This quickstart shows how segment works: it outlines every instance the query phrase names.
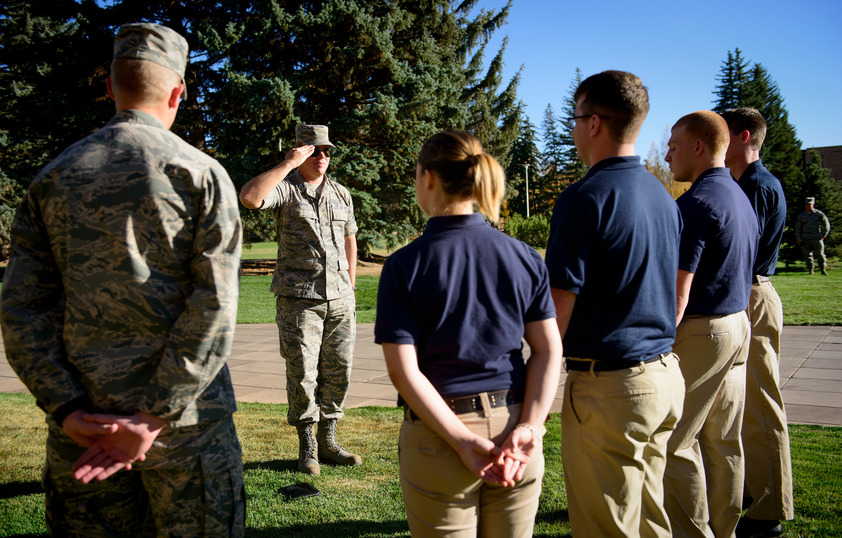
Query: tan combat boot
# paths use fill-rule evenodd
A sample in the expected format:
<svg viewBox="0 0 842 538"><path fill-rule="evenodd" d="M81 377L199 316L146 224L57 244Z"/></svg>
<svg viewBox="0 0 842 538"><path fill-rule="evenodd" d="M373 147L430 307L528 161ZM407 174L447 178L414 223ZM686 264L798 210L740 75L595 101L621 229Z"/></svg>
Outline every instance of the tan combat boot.
<svg viewBox="0 0 842 538"><path fill-rule="evenodd" d="M313 432L314 423L310 423L295 426L298 432L299 444L298 471L306 474L316 476L320 475L320 467L318 462L315 458L316 446L316 442Z"/></svg>
<svg viewBox="0 0 842 538"><path fill-rule="evenodd" d="M335 435L337 419L329 419L320 421L317 435L318 443L318 458L323 461L328 461L338 465L357 465L361 464L361 457L355 454L350 453L336 442Z"/></svg>

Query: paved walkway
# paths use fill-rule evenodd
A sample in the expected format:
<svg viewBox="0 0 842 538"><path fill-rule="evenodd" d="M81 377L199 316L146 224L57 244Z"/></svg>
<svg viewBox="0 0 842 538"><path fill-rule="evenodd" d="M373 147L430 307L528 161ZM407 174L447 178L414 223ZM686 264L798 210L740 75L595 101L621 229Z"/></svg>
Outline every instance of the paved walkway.
<svg viewBox="0 0 842 538"><path fill-rule="evenodd" d="M842 426L842 327L792 327L784 327L782 342L781 379L789 422L833 426ZM285 365L279 357L277 329L274 324L238 325L233 351L228 362L238 402L286 403L285 376ZM346 407L379 406L395 406L397 394L388 377L380 346L373 343L373 324L359 324L351 387L346 402ZM3 356L0 366L0 392L20 392L25 390L5 359L5 352L0 341L0 352ZM553 412L560 412L562 392L560 389L553 405ZM561 385L567 377L562 372Z"/></svg>

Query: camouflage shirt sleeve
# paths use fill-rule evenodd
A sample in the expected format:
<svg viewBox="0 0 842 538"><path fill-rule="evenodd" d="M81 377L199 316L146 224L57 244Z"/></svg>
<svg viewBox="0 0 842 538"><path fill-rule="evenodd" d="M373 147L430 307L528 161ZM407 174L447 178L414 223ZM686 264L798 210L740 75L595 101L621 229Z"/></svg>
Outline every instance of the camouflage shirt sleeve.
<svg viewBox="0 0 842 538"><path fill-rule="evenodd" d="M63 343L63 325L65 296L60 272L52 253L38 205L29 191L23 199L14 219L11 247L12 253L5 273L0 300L2 307L2 330L7 359L12 367L34 396L39 406L49 414L65 404L84 397L86 393L76 371L67 361Z"/></svg>

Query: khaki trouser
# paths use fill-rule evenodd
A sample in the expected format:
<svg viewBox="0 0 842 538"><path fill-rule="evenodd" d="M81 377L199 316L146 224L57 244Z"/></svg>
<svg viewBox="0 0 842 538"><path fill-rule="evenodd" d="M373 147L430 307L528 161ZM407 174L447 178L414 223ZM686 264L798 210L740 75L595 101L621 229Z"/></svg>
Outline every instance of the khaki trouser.
<svg viewBox="0 0 842 538"><path fill-rule="evenodd" d="M665 504L675 537L732 537L740 517L744 478L743 453L740 436L745 398L746 361L749 347L749 323L744 311L729 315L686 317L677 328L674 351L679 355L681 369L687 387L682 417L669 442L665 480Z"/></svg>
<svg viewBox="0 0 842 538"><path fill-rule="evenodd" d="M661 360L621 370L604 372L570 371L566 380L562 413L562 458L572 532L576 538L637 537L671 537L669 521L663 506L663 480L667 442L680 416L684 399L684 384L675 354L668 354Z"/></svg>
<svg viewBox="0 0 842 538"><path fill-rule="evenodd" d="M462 462L458 454L420 419L412 419L408 414L401 428L399 446L400 478L408 524L413 538L446 536L452 538L498 537L503 538L532 537L544 469L544 457L540 449L529 461L522 481L510 488L497 487L484 482L469 470ZM520 420L521 403L506 407L490 408L483 412L456 415L474 433L493 440L499 447Z"/></svg>
<svg viewBox="0 0 842 538"><path fill-rule="evenodd" d="M770 282L752 285L748 311L751 327L751 342L747 365L746 400L742 439L746 456L746 494L754 499L746 515L755 519L791 520L794 516L790 448L785 408L779 385L780 338L783 318L781 300Z"/></svg>

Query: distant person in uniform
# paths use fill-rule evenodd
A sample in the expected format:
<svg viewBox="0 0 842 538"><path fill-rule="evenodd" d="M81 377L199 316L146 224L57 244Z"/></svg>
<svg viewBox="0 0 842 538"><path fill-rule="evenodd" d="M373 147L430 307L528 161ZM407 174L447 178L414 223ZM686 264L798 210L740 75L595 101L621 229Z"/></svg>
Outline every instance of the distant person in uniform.
<svg viewBox="0 0 842 538"><path fill-rule="evenodd" d="M237 313L242 232L236 192L223 167L169 131L185 93L184 74L189 55L186 39L167 27L140 22L118 28L107 92L115 100L117 113L106 126L67 149L37 174L22 202L11 230L12 252L2 288L2 328L7 358L47 415L48 432L44 478L47 527L54 536L243 536L245 507L241 451L232 419L236 406L226 361L232 345Z"/></svg>
<svg viewBox="0 0 842 538"><path fill-rule="evenodd" d="M820 270L823 275L828 275L823 241L830 230L830 222L825 214L814 207L815 197L806 197L805 202L805 210L798 216L796 224L796 235L797 245L801 246L809 274L814 274L814 257L816 258Z"/></svg>
<svg viewBox="0 0 842 538"><path fill-rule="evenodd" d="M634 536L671 537L669 521L663 505L663 477L667 442L681 414L685 389L677 358L672 349L675 336L677 267L681 221L677 206L662 184L642 166L634 151L635 142L649 109L648 91L638 76L622 71L606 71L586 78L574 92L575 112L568 120L580 159L591 167L585 177L560 193L553 212L546 261L568 368L562 411L562 457L572 533L575 537Z"/></svg>
<svg viewBox="0 0 842 538"><path fill-rule="evenodd" d="M689 114L679 119L672 128L665 159L677 181L693 183L677 200L684 224L680 244L677 285L677 327L674 347L686 385L686 393L682 415L669 441L664 482L666 508L675 536L732 537L740 519L744 476L741 430L745 395L746 364L750 340L750 327L746 311L749 300L758 234L756 217L746 197L731 176L724 161L729 142L728 128L724 119L715 112L705 110Z"/></svg>
<svg viewBox="0 0 842 538"><path fill-rule="evenodd" d="M747 197L757 217L759 240L753 271L751 292L747 312L751 326L751 339L747 363L745 410L741 435L745 457L745 482L743 506L749 508L738 524L736 534L738 538L757 536L777 536L783 531L779 521L794 519L790 448L785 407L780 388L780 345L783 322L782 302L770 279L775 271L787 213L785 197L780 181L767 170L760 160L760 152L766 133L766 121L755 108L744 107L725 111L722 115L728 124L730 141L724 162Z"/></svg>
<svg viewBox="0 0 842 538"><path fill-rule="evenodd" d="M400 478L408 523L413 536L473 536L532 537L544 470L542 443L545 421L558 388L561 364L561 346L546 270L536 250L493 229L473 207L475 203L492 222L498 219L500 202L505 192L504 171L493 157L485 153L476 137L463 131L450 130L435 135L424 144L418 159L415 183L418 204L430 218L421 237L391 255L385 263L379 287L375 342L382 344L388 370L406 409L399 440ZM525 364L521 347L524 337L532 352Z"/></svg>
<svg viewBox="0 0 842 538"><path fill-rule="evenodd" d="M349 387L356 331L355 298L355 277L357 249L355 235L357 228L350 191L325 175L335 146L329 140L327 126L300 124L295 128L296 146L288 151L283 162L246 183L241 190L240 199L246 208L270 210L275 220L278 252L271 290L276 296L276 321L279 329L280 353L286 362L287 394L289 405L287 421L297 429L299 441L298 470L305 474L316 475L320 473L319 461L342 465L357 465L362 462L360 456L350 453L336 442L337 420L343 417L343 405ZM318 433L314 438L314 427L318 422Z"/></svg>

